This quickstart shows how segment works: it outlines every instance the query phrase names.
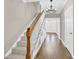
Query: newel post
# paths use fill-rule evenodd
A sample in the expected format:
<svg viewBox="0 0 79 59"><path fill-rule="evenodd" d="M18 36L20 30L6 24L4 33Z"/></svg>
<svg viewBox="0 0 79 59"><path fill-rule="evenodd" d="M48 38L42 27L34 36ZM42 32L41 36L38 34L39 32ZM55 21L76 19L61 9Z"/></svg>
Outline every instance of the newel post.
<svg viewBox="0 0 79 59"><path fill-rule="evenodd" d="M27 50L26 59L31 59L30 48L30 37L31 35L30 28L27 28L26 36L27 38L27 49L26 47Z"/></svg>

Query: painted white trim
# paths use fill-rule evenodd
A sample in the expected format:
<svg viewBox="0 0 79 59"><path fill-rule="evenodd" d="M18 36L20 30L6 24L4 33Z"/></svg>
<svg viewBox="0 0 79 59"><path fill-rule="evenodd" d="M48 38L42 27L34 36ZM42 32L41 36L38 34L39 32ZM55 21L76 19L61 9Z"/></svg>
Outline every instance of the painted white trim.
<svg viewBox="0 0 79 59"><path fill-rule="evenodd" d="M61 39L60 39L65 48L67 48L72 57L73 59L74 57L70 52L70 51L63 40Z"/></svg>
<svg viewBox="0 0 79 59"><path fill-rule="evenodd" d="M63 40L61 39L60 39L62 43L64 46L65 48L66 46Z"/></svg>

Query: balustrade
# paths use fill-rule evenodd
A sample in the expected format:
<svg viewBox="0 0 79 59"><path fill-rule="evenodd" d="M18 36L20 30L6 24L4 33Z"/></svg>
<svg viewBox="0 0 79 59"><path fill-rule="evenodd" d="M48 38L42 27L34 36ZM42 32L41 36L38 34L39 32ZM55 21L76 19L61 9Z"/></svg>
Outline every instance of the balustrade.
<svg viewBox="0 0 79 59"><path fill-rule="evenodd" d="M44 27L44 20L45 22L44 18L45 14L43 10L42 12L38 14L38 15L29 27L30 28L27 28L26 36L27 38L27 45L26 43L27 47L26 50L27 48L26 59L34 59L34 58L37 53L37 51L41 46L44 40L45 36L44 29L43 31Z"/></svg>

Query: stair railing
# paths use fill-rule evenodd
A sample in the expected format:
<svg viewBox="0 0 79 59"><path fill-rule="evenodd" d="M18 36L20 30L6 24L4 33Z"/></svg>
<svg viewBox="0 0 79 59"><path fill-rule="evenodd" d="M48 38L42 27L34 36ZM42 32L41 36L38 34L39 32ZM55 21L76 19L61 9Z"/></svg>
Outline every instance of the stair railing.
<svg viewBox="0 0 79 59"><path fill-rule="evenodd" d="M36 25L36 24L40 18L44 11L42 11L42 12L38 14L34 21L32 23L27 29L26 34L27 39L27 43L26 47L27 45L26 49L27 51L26 55L26 59L31 59L31 53L30 55L31 50L30 43L30 39L33 31Z"/></svg>

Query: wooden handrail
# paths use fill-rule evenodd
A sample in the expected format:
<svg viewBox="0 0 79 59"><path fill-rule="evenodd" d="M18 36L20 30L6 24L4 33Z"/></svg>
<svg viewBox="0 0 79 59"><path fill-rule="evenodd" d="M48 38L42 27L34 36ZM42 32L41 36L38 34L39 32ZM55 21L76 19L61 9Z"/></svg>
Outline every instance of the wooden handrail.
<svg viewBox="0 0 79 59"><path fill-rule="evenodd" d="M27 41L27 45L26 49L27 49L26 59L31 59L30 49L31 51L30 46L30 38L32 33L34 29L36 24L40 18L42 14L44 11L42 11L42 12L38 14L34 21L32 23L29 28L28 27L26 33Z"/></svg>
<svg viewBox="0 0 79 59"><path fill-rule="evenodd" d="M40 12L42 13L39 13L35 19L30 26L30 30L31 32L32 33L36 24L44 11Z"/></svg>

